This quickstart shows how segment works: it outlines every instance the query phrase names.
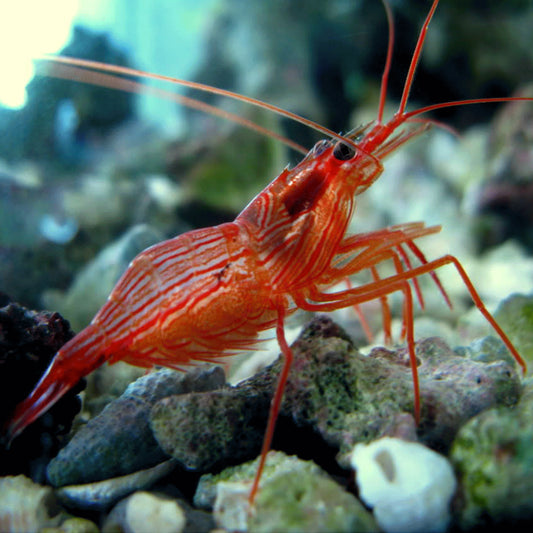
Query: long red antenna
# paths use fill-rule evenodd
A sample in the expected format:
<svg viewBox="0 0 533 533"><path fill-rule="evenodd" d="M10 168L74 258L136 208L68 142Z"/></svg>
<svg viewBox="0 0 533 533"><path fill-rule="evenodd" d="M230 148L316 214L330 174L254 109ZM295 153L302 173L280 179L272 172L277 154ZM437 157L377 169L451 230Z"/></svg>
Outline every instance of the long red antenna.
<svg viewBox="0 0 533 533"><path fill-rule="evenodd" d="M383 0L383 4L386 12L388 27L388 36L389 34L386 60L381 82L380 97L377 118L378 123L382 122L388 86L388 80L391 67L394 44L394 24L392 12L386 0Z"/></svg>
<svg viewBox="0 0 533 533"><path fill-rule="evenodd" d="M411 61L398 110L396 115L403 115L407 104L408 99L412 86L415 72L419 61L426 37L429 24L440 0L434 0L434 1L430 10L421 29L413 55Z"/></svg>
<svg viewBox="0 0 533 533"><path fill-rule="evenodd" d="M357 145L349 139L311 120L264 101L200 83L146 72L131 68L82 59L63 56L44 55L35 61L40 62L53 62L53 68L45 72L49 76L70 79L75 76L77 80L85 83L124 90L128 92L140 92L142 88L165 98L175 100L180 103L198 109L202 109L212 114L223 116L248 128L260 131L261 127L237 116L204 103L152 87L145 86L137 82L116 77L112 74L156 80L166 82L225 97L249 104L267 110L305 125L327 136L351 145L357 149ZM275 133L265 129L261 132L274 137L297 150L306 153L308 151ZM61 71L58 64L76 67L70 74ZM103 80L104 74L99 71L112 73ZM213 112L213 108L219 110ZM97 79L100 75L102 79Z"/></svg>
<svg viewBox="0 0 533 533"><path fill-rule="evenodd" d="M35 73L42 74L39 61L49 61L53 63L52 67L47 67L44 72L46 76L75 81L87 84L139 94L144 93L150 93L161 98L174 101L181 105L215 116L228 120L261 134L269 136L283 143L289 147L305 155L309 150L284 136L262 126L254 122L228 111L193 98L178 94L159 88L140 83L129 78L124 78L95 70L96 66L111 72L120 72L121 67L107 64L108 69L104 69L102 64L96 63L94 67L89 69L91 61L58 56L45 56L44 58L36 61L38 67ZM146 74L150 78L156 75Z"/></svg>
<svg viewBox="0 0 533 533"><path fill-rule="evenodd" d="M50 76L72 79L106 87L113 87L130 92L150 91L162 97L174 100L186 106L204 111L225 118L261 133L273 137L300 152L307 153L306 149L280 135L243 118L200 101L163 90L113 76L115 74L159 80L234 99L272 112L305 125L329 137L346 143L357 149L362 150L352 139L343 136L311 120L263 101L207 85L144 72L134 69L63 56L44 55L37 62L53 62L55 67L45 73ZM398 126L402 123L428 112L440 109L464 105L516 101L532 101L533 98L521 97L511 97L471 99L434 104L406 113L405 111L417 68L425 41L428 27L440 0L434 0L430 10L421 29L406 78L400 104L391 125ZM388 23L389 40L387 50L387 55L382 77L377 118L377 123L382 123L395 38L393 18L390 6L383 0ZM73 70L69 72L61 71L58 64L69 65ZM112 74L105 75L104 71ZM372 154L366 154L372 158ZM434 121L438 125L443 126Z"/></svg>
<svg viewBox="0 0 533 533"><path fill-rule="evenodd" d="M518 96L514 97L495 97L475 99L470 99L453 101L430 105L405 113L404 118L409 119L420 115L429 112L445 108L467 105L491 103L497 103L523 101L532 102L533 98L531 97L523 97Z"/></svg>

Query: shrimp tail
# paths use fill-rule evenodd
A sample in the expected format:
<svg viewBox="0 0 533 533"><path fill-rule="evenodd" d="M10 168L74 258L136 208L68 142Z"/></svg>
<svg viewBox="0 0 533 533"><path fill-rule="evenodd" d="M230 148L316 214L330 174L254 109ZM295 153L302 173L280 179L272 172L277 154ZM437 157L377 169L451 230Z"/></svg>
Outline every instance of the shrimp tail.
<svg viewBox="0 0 533 533"><path fill-rule="evenodd" d="M105 338L102 328L92 323L63 346L57 353L47 369L29 396L17 406L5 429L6 440L9 444L28 426L51 407L86 375L99 366L108 358L103 352Z"/></svg>

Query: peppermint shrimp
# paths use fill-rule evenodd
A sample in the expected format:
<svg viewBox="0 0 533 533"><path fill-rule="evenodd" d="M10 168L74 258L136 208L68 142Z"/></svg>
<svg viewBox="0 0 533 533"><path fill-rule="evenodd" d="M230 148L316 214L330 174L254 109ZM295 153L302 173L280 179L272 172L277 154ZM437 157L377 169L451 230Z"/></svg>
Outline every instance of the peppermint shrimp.
<svg viewBox="0 0 533 533"><path fill-rule="evenodd" d="M407 223L349 236L346 231L355 209L355 199L375 182L383 172L383 159L435 123L419 116L433 110L469 104L533 99L527 98L472 99L431 105L412 111L405 110L430 22L439 1L434 0L418 37L398 109L387 123L383 119L393 47L393 27L390 9L385 5L389 27L389 41L376 120L343 136L272 105L197 84L165 79L252 103L315 128L330 138L317 143L295 168L287 168L250 202L233 222L189 232L150 247L134 259L88 327L61 348L30 396L17 407L6 431L12 440L88 373L106 362L121 361L148 368L158 365L181 369L200 361L219 362L222 357L257 346L259 332L274 328L284 361L273 398L258 467L249 496L253 503L270 445L293 357L284 332L286 318L297 309L316 312L328 312L378 299L381 303L386 337L390 337L390 313L386 298L396 291L403 294L403 336L407 343L414 388L414 415L419 420L420 400L413 322L414 299L424 304L417 278L428 273L448 305L452 305L435 271L453 264L477 307L502 340L524 371L525 362L485 306L459 260L451 254L427 260L417 240L440 231L440 226L427 226L422 222ZM138 71L67 58L54 58L55 63L75 65L83 72L88 69L141 76L148 76ZM369 271L372 280L360 286L338 290L338 283L364 271ZM394 273L381 278L376 267L386 262L393 263ZM109 80L94 81L89 82L109 84Z"/></svg>

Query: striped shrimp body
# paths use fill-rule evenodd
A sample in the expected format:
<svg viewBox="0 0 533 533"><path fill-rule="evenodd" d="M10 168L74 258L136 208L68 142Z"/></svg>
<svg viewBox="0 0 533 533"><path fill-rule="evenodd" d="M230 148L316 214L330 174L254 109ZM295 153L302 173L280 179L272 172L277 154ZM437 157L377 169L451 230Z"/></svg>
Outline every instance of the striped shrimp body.
<svg viewBox="0 0 533 533"><path fill-rule="evenodd" d="M332 139L318 142L295 168L287 168L240 213L233 223L192 231L149 248L136 257L90 325L70 341L58 353L32 394L17 407L6 431L11 440L52 405L81 378L106 361L124 361L142 367L161 365L180 369L199 361L218 361L221 357L256 346L260 332L274 327L284 360L270 411L260 462L250 493L250 503L254 500L271 441L293 355L284 335L285 318L298 308L310 311L331 311L377 299L381 302L386 339L390 339L390 313L386 297L394 292L403 293L403 336L407 342L414 385L414 413L419 420L420 400L413 328L413 300L424 301L416 278L428 273L447 303L451 305L435 271L446 265L454 265L477 307L501 338L523 370L526 364L484 305L459 261L449 254L433 260L426 259L416 240L439 231L441 226L427 227L421 222L403 224L366 233L347 235L348 225L354 213L356 196L364 192L383 172L383 159L431 126L432 121L418 117L423 113L447 107L492 101L531 100L527 98L500 98L442 103L407 112L407 102L429 23L439 1L434 1L419 36L397 112L388 122L382 121L393 46L392 17L386 5L390 37L376 121L342 136L276 107L227 92L187 82L186 85L250 102L318 129ZM145 73L59 57L55 62L140 76ZM339 291L337 284L362 271L370 272L371 282ZM393 273L381 278L377 268L383 262L393 263Z"/></svg>
<svg viewBox="0 0 533 533"><path fill-rule="evenodd" d="M355 168L338 159L331 143L322 140L294 170L286 170L247 206L234 222L192 231L150 247L135 258L89 326L61 348L46 373L30 396L17 407L9 432L12 438L44 412L83 377L106 361L111 363L120 360L142 367L160 365L180 369L199 361L215 362L232 353L253 348L261 331L272 328L280 317L297 309L291 302L305 300L313 288L338 282L339 278L361 269L352 267L344 275L329 266L343 238L353 210L353 187L339 187L335 181L343 164L350 170ZM372 176L382 170L371 158L367 173ZM331 246L325 246L314 238L319 231ZM386 230L397 238L403 238L406 232ZM352 245L341 256L351 254ZM332 212L338 214L333 218L324 214ZM389 244L380 236L384 248ZM338 169L332 173L332 164Z"/></svg>
<svg viewBox="0 0 533 533"><path fill-rule="evenodd" d="M150 368L157 364L180 369L199 361L215 362L229 353L254 348L258 333L275 325L275 314L264 297L265 278L256 267L256 255L250 244L250 236L245 225L234 222L210 228L195 230L155 245L142 252L134 259L109 296L107 301L88 326L59 350L46 373L30 396L17 407L10 430L11 439L41 415L84 376L107 361L111 363L121 360L137 366Z"/></svg>

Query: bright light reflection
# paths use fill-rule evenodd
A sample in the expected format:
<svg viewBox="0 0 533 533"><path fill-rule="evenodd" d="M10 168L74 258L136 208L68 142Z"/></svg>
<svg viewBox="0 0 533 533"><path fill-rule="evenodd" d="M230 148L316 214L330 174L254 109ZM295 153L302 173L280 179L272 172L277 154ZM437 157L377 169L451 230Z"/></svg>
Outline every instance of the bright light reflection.
<svg viewBox="0 0 533 533"><path fill-rule="evenodd" d="M38 0L14 0L0 5L0 71L1 75L0 90L0 104L9 107L20 107L24 105L26 96L25 87L33 75L33 66L32 59L45 53L53 53L58 51L68 42L72 21L78 10L78 0L47 0L42 2Z"/></svg>

